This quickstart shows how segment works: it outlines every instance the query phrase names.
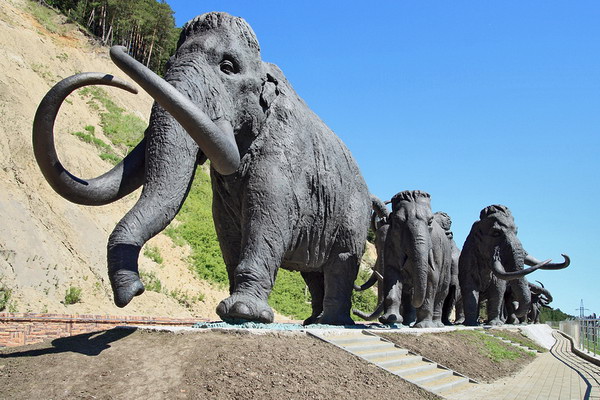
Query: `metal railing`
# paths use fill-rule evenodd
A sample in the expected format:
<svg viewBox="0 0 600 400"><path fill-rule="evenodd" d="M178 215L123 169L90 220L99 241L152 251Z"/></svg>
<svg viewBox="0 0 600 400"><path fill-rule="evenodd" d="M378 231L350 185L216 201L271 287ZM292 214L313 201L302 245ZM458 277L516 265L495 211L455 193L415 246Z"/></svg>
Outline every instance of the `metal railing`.
<svg viewBox="0 0 600 400"><path fill-rule="evenodd" d="M580 349L586 349L591 352L595 354L600 354L600 319L579 319L579 345Z"/></svg>

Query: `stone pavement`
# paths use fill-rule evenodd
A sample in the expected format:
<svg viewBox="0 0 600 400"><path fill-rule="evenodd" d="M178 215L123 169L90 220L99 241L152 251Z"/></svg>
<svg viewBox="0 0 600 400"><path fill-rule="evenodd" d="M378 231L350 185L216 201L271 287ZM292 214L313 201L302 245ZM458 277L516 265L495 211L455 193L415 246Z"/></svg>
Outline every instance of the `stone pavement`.
<svg viewBox="0 0 600 400"><path fill-rule="evenodd" d="M556 400L589 399L600 400L600 367L581 358L571 352L571 343L564 337L555 331L553 335L556 341L550 352L538 355L536 359L515 376L499 380L492 384L481 384L467 392L462 392L448 398L466 400L494 399L503 400Z"/></svg>

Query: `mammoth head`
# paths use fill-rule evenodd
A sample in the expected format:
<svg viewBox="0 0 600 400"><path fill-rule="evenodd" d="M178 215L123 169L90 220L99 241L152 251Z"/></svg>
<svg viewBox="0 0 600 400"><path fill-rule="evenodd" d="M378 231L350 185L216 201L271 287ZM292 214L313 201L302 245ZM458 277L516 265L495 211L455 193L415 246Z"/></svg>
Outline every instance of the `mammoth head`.
<svg viewBox="0 0 600 400"><path fill-rule="evenodd" d="M176 52L168 62L165 80L184 94L214 121L227 121L237 135L241 134L255 136L265 118L265 114L279 92L277 79L273 77L270 66L262 61L258 41L252 29L243 19L224 13L213 12L196 17L184 26L179 39Z"/></svg>
<svg viewBox="0 0 600 400"><path fill-rule="evenodd" d="M417 308L421 306L425 298L429 271L437 269L433 255L431 234L435 223L430 204L430 196L427 192L417 191L404 191L397 194L392 198L392 212L390 216L390 224L384 254L394 254L399 258L401 266L412 278L413 292L412 305Z"/></svg>
<svg viewBox="0 0 600 400"><path fill-rule="evenodd" d="M234 173L240 165L240 158L258 133L271 107L281 92L277 67L261 61L258 42L254 33L244 20L224 13L208 13L194 19L185 26L180 37L176 54L169 61L164 80L128 55L125 47L115 46L109 51L113 62L155 99L158 105L153 109L149 128L168 138L172 129L183 127L196 143L216 171L225 175ZM130 193L143 183L145 140L137 146L131 154L112 170L99 177L87 180L76 177L64 168L58 158L54 144L54 123L62 103L71 92L86 85L105 85L117 87L136 93L136 89L130 84L112 76L100 73L82 73L67 78L55 85L45 96L37 110L33 128L33 145L36 159L46 179L58 194L76 203L90 205L107 204Z"/></svg>
<svg viewBox="0 0 600 400"><path fill-rule="evenodd" d="M545 269L557 269L564 268L569 265L569 259L565 256L565 263L559 264L549 264L550 260L541 262L528 255L517 236L517 228L510 210L504 205L492 205L480 211L480 220L474 223L468 238L465 247L474 247L481 262L490 268L497 277L507 280L518 279L540 268ZM524 268L524 264L531 265L531 268Z"/></svg>

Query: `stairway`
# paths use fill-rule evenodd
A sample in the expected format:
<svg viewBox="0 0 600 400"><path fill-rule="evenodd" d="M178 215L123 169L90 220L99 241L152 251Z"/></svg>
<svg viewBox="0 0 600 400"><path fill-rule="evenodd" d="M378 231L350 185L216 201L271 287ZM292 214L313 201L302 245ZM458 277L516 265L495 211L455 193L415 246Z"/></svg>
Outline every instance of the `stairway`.
<svg viewBox="0 0 600 400"><path fill-rule="evenodd" d="M487 329L486 329L482 331L489 336L493 337L503 342L511 345L531 353L539 353L539 351L521 344L504 338L505 337L498 336L493 334L493 330Z"/></svg>
<svg viewBox="0 0 600 400"><path fill-rule="evenodd" d="M477 382L461 375L449 369L423 357L398 347L393 343L365 330L355 330L343 333L325 332L314 330L307 330L309 334L351 353L426 390L442 396L456 393L473 387Z"/></svg>

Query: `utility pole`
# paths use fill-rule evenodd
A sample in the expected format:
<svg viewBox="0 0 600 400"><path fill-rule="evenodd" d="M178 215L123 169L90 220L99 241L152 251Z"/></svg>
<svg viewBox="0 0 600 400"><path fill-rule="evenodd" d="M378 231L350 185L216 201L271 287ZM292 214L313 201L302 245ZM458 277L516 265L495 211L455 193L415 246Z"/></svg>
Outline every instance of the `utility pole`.
<svg viewBox="0 0 600 400"><path fill-rule="evenodd" d="M584 319L585 317L585 311L589 311L589 309L585 308L584 307L584 303L582 298L580 302L580 307L577 309L575 310L579 310L579 317L580 319Z"/></svg>

